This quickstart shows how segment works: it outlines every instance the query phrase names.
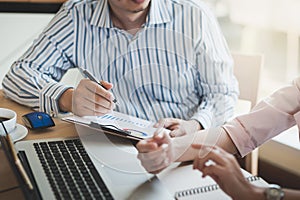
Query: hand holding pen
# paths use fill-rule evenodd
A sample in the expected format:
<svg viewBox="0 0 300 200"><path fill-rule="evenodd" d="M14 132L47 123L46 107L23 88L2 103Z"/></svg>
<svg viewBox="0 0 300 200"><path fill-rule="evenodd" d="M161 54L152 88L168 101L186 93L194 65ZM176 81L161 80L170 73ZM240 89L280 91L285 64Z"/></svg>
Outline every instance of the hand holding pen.
<svg viewBox="0 0 300 200"><path fill-rule="evenodd" d="M110 112L114 109L116 101L112 93L108 91L114 86L112 84L104 81L98 81L92 74L87 71L83 69L79 68L80 72L82 73L84 77L89 79L82 79L73 93L72 108L73 113L80 116L95 115L101 116Z"/></svg>
<svg viewBox="0 0 300 200"><path fill-rule="evenodd" d="M80 67L80 70L82 70L82 74L87 78L88 78L92 81L93 81L105 89L108 89L99 81L89 72L85 69L83 71ZM118 101L115 99L112 101L115 103Z"/></svg>

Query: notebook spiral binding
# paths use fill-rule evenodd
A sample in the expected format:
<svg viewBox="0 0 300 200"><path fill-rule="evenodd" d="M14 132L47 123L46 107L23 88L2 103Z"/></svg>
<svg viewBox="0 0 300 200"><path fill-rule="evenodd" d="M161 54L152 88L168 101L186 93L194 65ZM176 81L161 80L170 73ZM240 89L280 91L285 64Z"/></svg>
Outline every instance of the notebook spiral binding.
<svg viewBox="0 0 300 200"><path fill-rule="evenodd" d="M220 188L218 184L212 184L214 185L210 185L199 187L193 188L181 191L176 192L175 195L175 199L179 199L178 198L192 195L196 195L196 194L209 192L217 190ZM257 181L261 178L257 176L250 176L246 178L249 182Z"/></svg>

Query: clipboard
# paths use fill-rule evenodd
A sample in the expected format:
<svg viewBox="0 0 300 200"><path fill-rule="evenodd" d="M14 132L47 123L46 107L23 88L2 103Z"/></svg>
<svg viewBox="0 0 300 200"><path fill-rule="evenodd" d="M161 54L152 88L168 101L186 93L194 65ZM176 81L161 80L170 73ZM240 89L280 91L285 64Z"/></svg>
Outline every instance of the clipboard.
<svg viewBox="0 0 300 200"><path fill-rule="evenodd" d="M81 117L74 115L62 118L62 120L68 122L84 126L105 133L111 134L130 139L139 141L140 140L151 138L157 129L153 127L154 123L150 121L142 119L132 116L124 114L119 112L114 111L110 113L102 116L87 116Z"/></svg>

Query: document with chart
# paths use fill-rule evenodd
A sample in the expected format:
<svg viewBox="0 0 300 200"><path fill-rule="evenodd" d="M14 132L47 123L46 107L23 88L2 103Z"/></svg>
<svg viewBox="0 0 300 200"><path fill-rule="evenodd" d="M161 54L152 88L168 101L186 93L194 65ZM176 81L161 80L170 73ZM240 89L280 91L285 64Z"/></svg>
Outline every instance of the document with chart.
<svg viewBox="0 0 300 200"><path fill-rule="evenodd" d="M105 132L105 133L109 133L123 137L131 139L138 140L149 138L151 138L157 129L153 127L154 122L149 121L118 112L114 111L110 113L102 116L89 116L79 117L74 115L62 118L62 120L73 123L90 127L90 128Z"/></svg>

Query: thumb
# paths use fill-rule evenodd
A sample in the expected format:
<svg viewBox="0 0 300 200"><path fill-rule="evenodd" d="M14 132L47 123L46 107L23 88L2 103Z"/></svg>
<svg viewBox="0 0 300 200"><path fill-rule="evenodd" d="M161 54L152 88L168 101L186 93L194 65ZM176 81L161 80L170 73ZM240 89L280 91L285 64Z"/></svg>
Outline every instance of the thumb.
<svg viewBox="0 0 300 200"><path fill-rule="evenodd" d="M103 87L108 90L110 90L113 86L113 84L103 80L100 81L100 82Z"/></svg>
<svg viewBox="0 0 300 200"><path fill-rule="evenodd" d="M170 132L170 134L171 137L177 137L185 135L184 134L184 132L183 131L179 129L176 129Z"/></svg>
<svg viewBox="0 0 300 200"><path fill-rule="evenodd" d="M157 143L158 144L160 145L165 144L169 144L171 140L170 136L169 135L169 131L165 129L161 128L163 129L161 129L157 132L155 134L153 137L153 141L154 139Z"/></svg>

